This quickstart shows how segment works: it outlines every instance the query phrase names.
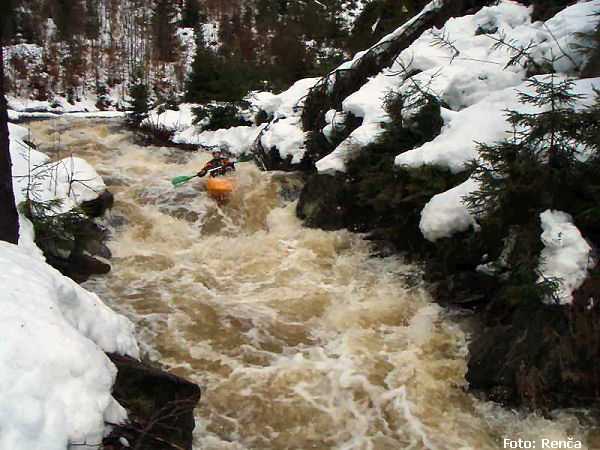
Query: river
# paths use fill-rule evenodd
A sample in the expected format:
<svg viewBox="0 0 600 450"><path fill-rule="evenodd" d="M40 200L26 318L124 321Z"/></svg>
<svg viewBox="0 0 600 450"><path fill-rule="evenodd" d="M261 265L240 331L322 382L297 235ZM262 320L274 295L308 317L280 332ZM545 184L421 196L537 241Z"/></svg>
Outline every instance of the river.
<svg viewBox="0 0 600 450"><path fill-rule="evenodd" d="M542 438L567 442L570 437L591 448L592 434L578 422L576 411L555 411L551 420L531 412L507 410L467 393L465 381L469 317L463 313L444 309L432 302L419 277L419 268L394 257L378 257L364 237L344 231L323 231L304 227L294 214L299 181L294 175L260 172L251 162L238 164L238 189L223 206L208 197L198 178L174 189L169 180L175 176L195 174L210 157L204 152L188 152L176 148L139 147L117 119L64 119L30 122L32 138L40 150L61 158L72 154L87 159L102 176L117 202L103 222L111 230L112 271L83 284L135 323L138 339L147 358L162 362L170 372L191 379L202 387L202 398L196 411L195 448L200 449L475 449L503 448L504 439L536 441L541 449Z"/></svg>

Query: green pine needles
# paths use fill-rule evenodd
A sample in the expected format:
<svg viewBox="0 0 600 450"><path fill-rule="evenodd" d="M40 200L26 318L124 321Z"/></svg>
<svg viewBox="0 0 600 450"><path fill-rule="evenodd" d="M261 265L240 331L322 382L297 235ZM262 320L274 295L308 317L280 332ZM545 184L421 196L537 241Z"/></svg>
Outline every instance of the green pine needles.
<svg viewBox="0 0 600 450"><path fill-rule="evenodd" d="M508 264L510 268L509 297L520 300L551 298L556 294L561 280L547 279L540 281L539 258L541 247L539 214L549 208L569 213L584 236L596 243L600 242L600 153L600 96L597 90L594 105L584 108L576 108L576 103L584 97L573 92L574 82L553 74L535 77L530 80L531 92L520 93L519 99L527 112L508 110L508 121L512 127L512 137L501 142L479 145L479 158L470 164L471 176L480 183L479 189L464 199L473 213L480 215L485 235L500 238L512 234L518 237L518 243L508 256Z"/></svg>
<svg viewBox="0 0 600 450"><path fill-rule="evenodd" d="M480 182L480 188L465 200L474 213L501 216L509 223L522 223L526 216L551 208L565 210L570 209L574 192L579 189L581 181L579 175L588 156L598 153L598 144L588 135L596 126L598 108L591 107L580 111L575 110L574 104L583 97L573 93L574 82L552 74L531 78L530 83L533 93L519 93L519 101L536 112L508 111L508 121L512 126L512 138L491 145L479 144L479 158L471 163L472 177Z"/></svg>
<svg viewBox="0 0 600 450"><path fill-rule="evenodd" d="M144 82L142 68L138 68L132 77L131 83L129 87L129 95L131 98L131 110L127 115L127 122L130 127L134 129L138 128L144 120L148 117L151 106L150 99L150 95L147 84Z"/></svg>

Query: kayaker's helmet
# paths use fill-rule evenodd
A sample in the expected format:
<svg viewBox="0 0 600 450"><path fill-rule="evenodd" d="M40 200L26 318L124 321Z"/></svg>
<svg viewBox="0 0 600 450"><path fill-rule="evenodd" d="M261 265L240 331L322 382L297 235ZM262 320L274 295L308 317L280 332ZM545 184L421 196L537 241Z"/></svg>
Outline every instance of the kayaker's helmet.
<svg viewBox="0 0 600 450"><path fill-rule="evenodd" d="M217 149L216 149L212 151L212 154L213 158L219 158L223 155L222 154L221 150Z"/></svg>

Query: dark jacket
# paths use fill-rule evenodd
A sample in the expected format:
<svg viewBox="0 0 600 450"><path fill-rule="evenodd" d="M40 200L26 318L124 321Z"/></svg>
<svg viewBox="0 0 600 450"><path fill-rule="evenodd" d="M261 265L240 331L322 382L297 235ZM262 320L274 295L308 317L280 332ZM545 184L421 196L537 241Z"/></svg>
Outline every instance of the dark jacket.
<svg viewBox="0 0 600 450"><path fill-rule="evenodd" d="M215 158L206 163L200 172L196 173L200 177L202 177L208 173L212 169L219 168L210 172L211 177L221 176L230 171L235 171L234 163L228 158L222 157L220 158Z"/></svg>

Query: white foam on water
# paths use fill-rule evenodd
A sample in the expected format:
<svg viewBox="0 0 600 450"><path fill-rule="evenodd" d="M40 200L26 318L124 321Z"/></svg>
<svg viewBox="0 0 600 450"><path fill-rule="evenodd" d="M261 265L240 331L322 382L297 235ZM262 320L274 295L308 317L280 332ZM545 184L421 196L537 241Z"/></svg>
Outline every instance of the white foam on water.
<svg viewBox="0 0 600 450"><path fill-rule="evenodd" d="M587 430L580 426L573 411L558 411L552 421L524 411L515 413L464 393L468 335L464 330L462 317L433 304L423 285L406 282L418 269L395 257L372 258L372 247L362 236L343 231L328 232L304 227L295 215L295 202L285 201L279 191L287 175L260 172L250 163L238 164L238 187L227 203L219 204L208 197L198 178L174 189L169 180L175 176L195 174L208 158L208 154L134 145L130 133L116 128L114 121L58 121L31 124L36 142L60 129L61 147L89 160L108 181L117 201L106 222L112 230L112 273L90 280L85 284L135 323L142 348L150 358L165 362L172 372L192 379L202 386L202 398L196 412L195 449L305 448L372 449L501 449L503 438L589 439Z"/></svg>

